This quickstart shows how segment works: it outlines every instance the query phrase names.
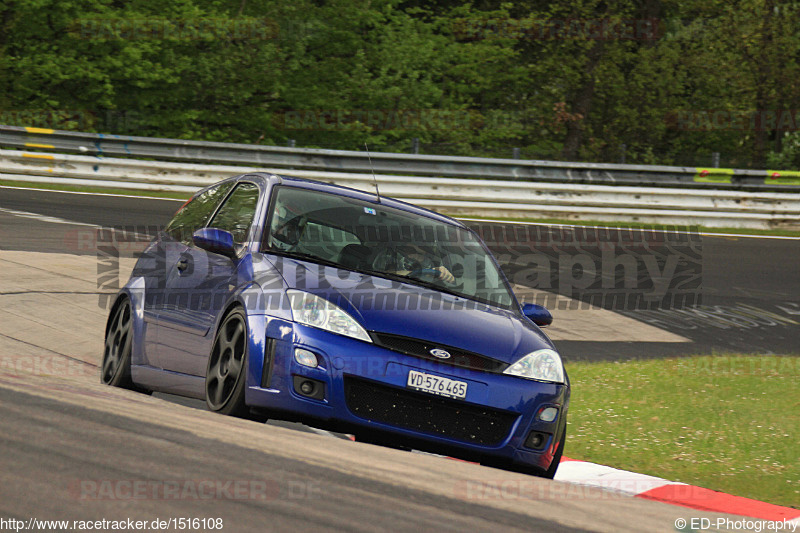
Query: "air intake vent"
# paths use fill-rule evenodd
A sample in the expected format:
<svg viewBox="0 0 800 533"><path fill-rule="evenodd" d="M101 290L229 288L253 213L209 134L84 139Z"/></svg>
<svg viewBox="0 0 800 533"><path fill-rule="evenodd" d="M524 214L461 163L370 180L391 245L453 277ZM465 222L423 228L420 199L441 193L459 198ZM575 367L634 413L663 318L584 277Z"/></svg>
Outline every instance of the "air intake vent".
<svg viewBox="0 0 800 533"><path fill-rule="evenodd" d="M345 375L345 391L347 406L354 415L367 420L385 424L399 428L412 430L431 435L445 437L462 442L487 446L499 445L509 434L518 414L489 408L389 386Z"/></svg>

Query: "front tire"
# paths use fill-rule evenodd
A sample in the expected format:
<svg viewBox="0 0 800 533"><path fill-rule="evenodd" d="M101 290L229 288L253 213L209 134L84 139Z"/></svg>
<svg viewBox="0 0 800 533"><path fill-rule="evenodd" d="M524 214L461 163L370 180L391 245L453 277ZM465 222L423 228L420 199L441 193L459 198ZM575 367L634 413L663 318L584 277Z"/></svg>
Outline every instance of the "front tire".
<svg viewBox="0 0 800 533"><path fill-rule="evenodd" d="M551 463L548 469L544 470L529 465L487 462L482 464L497 467L546 479L554 479L556 473L559 467L566 441L566 420L564 430L561 440L558 444Z"/></svg>
<svg viewBox="0 0 800 533"><path fill-rule="evenodd" d="M562 437L555 454L552 463L548 469L541 477L549 479L554 479L555 475L560 464L564 449L565 446L567 429L565 424L564 431Z"/></svg>
<svg viewBox="0 0 800 533"><path fill-rule="evenodd" d="M253 418L245 402L245 393L248 355L248 338L245 313L240 307L228 312L216 334L207 368L205 388L206 402L209 410L223 414L245 418Z"/></svg>

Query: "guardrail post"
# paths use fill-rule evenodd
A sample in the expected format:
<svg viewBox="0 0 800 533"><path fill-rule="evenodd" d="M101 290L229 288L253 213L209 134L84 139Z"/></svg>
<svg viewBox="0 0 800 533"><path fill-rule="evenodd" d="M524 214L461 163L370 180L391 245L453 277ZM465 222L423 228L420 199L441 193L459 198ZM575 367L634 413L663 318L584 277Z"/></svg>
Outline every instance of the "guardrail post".
<svg viewBox="0 0 800 533"><path fill-rule="evenodd" d="M626 162L626 153L627 145L624 143L620 145L620 156L619 163L621 164L625 164Z"/></svg>
<svg viewBox="0 0 800 533"><path fill-rule="evenodd" d="M412 139L412 153L414 154L418 154L419 152L419 139L420 138L416 137Z"/></svg>
<svg viewBox="0 0 800 533"><path fill-rule="evenodd" d="M295 139L288 139L287 142L287 147L294 148L295 146Z"/></svg>
<svg viewBox="0 0 800 533"><path fill-rule="evenodd" d="M518 147L514 147L512 151L512 158L515 159L520 159L520 148Z"/></svg>
<svg viewBox="0 0 800 533"><path fill-rule="evenodd" d="M719 168L720 166L720 153L718 152L713 152L712 155L712 167L715 168Z"/></svg>

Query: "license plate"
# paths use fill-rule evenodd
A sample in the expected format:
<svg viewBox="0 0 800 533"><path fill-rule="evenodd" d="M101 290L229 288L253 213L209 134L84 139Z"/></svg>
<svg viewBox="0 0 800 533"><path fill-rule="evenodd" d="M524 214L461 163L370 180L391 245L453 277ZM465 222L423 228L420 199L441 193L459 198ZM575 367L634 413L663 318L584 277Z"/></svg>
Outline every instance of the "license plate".
<svg viewBox="0 0 800 533"><path fill-rule="evenodd" d="M467 387L467 382L458 381L416 371L410 370L408 375L407 386L412 389L452 398L457 398L462 399L466 397Z"/></svg>

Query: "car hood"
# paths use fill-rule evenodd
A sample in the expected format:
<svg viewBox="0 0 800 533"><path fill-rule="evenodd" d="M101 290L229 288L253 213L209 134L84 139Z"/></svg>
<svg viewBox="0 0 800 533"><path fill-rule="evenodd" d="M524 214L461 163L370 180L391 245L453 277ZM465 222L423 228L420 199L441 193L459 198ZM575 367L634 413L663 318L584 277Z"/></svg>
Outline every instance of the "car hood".
<svg viewBox="0 0 800 533"><path fill-rule="evenodd" d="M550 340L536 325L519 313L483 304L416 285L286 258L277 258L275 265L284 278L287 288L302 290L329 300L353 316L369 331L416 338L481 354L510 364L526 354L542 348L554 349Z"/></svg>

